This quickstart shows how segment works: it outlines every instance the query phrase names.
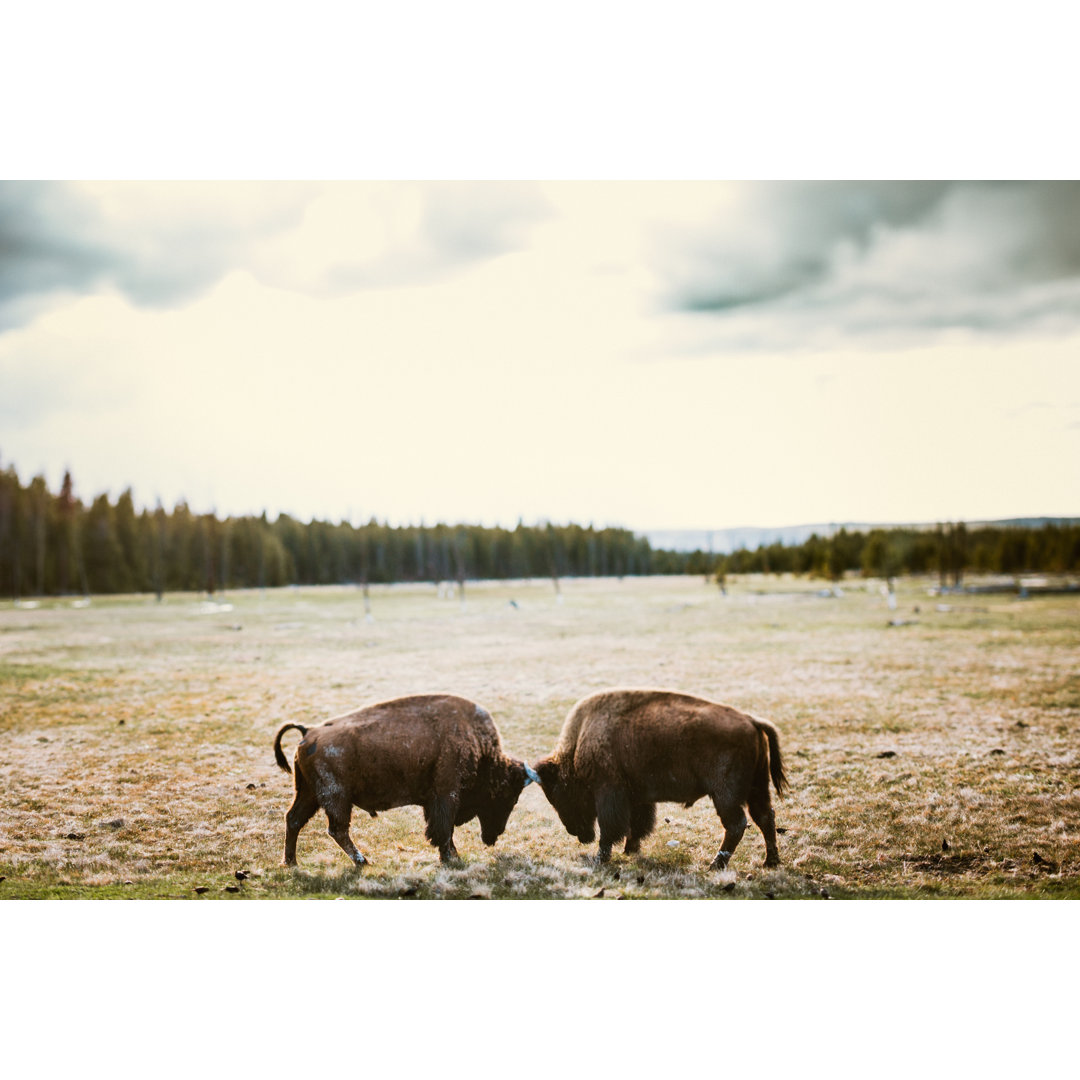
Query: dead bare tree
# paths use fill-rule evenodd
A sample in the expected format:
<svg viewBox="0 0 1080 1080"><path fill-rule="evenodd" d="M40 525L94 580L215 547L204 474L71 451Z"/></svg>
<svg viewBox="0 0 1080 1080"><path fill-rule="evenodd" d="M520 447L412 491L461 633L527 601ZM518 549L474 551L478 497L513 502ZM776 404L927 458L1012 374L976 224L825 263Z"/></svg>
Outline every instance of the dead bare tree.
<svg viewBox="0 0 1080 1080"><path fill-rule="evenodd" d="M550 575L551 575L558 603L562 602L560 579L560 564L559 553L557 549L557 538L553 525L549 522L546 527L547 551Z"/></svg>
<svg viewBox="0 0 1080 1080"><path fill-rule="evenodd" d="M45 596L46 536L46 513L48 502L48 491L44 477L38 476L31 482L32 501L34 512L34 529L36 576L36 595Z"/></svg>
<svg viewBox="0 0 1080 1080"><path fill-rule="evenodd" d="M466 536L464 528L459 528L456 533L453 551L455 566L456 578L460 592L460 602L463 609L465 606L465 583L467 571Z"/></svg>
<svg viewBox="0 0 1080 1080"><path fill-rule="evenodd" d="M362 526L359 532L360 564L360 572L365 614L365 621L373 621L370 599L370 560L369 539L367 529Z"/></svg>

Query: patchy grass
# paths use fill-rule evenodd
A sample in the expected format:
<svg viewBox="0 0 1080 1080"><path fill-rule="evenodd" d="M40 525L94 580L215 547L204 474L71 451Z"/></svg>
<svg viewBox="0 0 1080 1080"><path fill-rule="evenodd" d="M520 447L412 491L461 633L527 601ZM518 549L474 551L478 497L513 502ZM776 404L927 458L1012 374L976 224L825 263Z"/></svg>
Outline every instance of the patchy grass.
<svg viewBox="0 0 1080 1080"><path fill-rule="evenodd" d="M902 582L897 611L888 610L877 583L848 582L841 597L819 597L820 582L749 577L729 582L727 597L698 578L565 581L559 604L549 581L469 584L465 607L425 586L373 588L371 623L356 588L290 589L229 594L227 610L190 596L96 600L84 610L54 601L29 610L0 605L0 897L201 898L563 898L1080 897L1080 701L1080 603L1075 596L986 596L939 606L923 581ZM564 831L540 790L527 788L495 849L483 847L475 821L456 832L462 863L445 868L425 841L418 807L353 818L353 838L373 863L358 873L327 835L321 813L301 832L296 872L278 866L292 781L274 765L271 738L286 720L309 725L365 702L422 690L447 688L490 708L509 751L532 761L550 751L570 704L602 686L668 686L723 701L778 723L792 790L776 803L783 867L765 871L762 836L751 824L728 872L707 871L723 832L710 804L658 807L658 826L637 857L618 855L603 869Z"/></svg>

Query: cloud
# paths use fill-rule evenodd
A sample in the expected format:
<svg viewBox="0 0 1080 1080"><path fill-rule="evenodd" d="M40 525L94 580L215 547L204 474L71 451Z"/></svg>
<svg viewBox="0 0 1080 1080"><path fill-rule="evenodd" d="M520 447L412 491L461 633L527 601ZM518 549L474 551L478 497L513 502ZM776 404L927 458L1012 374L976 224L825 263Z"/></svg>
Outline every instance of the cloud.
<svg viewBox="0 0 1080 1080"><path fill-rule="evenodd" d="M245 269L272 286L324 294L428 282L516 249L525 242L528 227L548 214L547 206L535 187L514 184L72 183L4 182L0 184L0 332L28 322L40 310L61 300L114 288L140 307L170 307L183 304L210 289L232 270Z"/></svg>
<svg viewBox="0 0 1080 1080"><path fill-rule="evenodd" d="M547 218L552 210L534 185L493 183L379 183L327 185L306 209L302 226L273 239L256 253L253 264L256 274L269 283L319 294L332 295L373 288L394 288L429 284L457 271L525 247L530 226Z"/></svg>
<svg viewBox="0 0 1080 1080"><path fill-rule="evenodd" d="M663 305L671 311L701 315L716 337L764 347L797 343L840 344L872 338L911 342L950 329L995 333L1035 329L1062 333L1080 326L1080 183L869 182L743 185L700 226L653 230L653 260Z"/></svg>
<svg viewBox="0 0 1080 1080"><path fill-rule="evenodd" d="M167 307L183 303L207 290L244 257L246 249L260 237L299 219L306 195L302 185L98 184L0 182L0 330L19 325L63 296L76 297L112 287L140 306Z"/></svg>

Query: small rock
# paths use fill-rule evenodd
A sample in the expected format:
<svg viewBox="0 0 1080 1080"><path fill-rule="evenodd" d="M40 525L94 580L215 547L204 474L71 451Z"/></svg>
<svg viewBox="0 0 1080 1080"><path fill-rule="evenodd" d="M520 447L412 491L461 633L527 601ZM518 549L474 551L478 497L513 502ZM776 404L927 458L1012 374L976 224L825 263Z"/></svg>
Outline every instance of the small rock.
<svg viewBox="0 0 1080 1080"><path fill-rule="evenodd" d="M736 886L736 882L732 881L723 886L723 892L730 893L734 891Z"/></svg>
<svg viewBox="0 0 1080 1080"><path fill-rule="evenodd" d="M85 839L85 834L76 832L70 832L72 833L65 834L65 838L70 840L77 841L81 841Z"/></svg>
<svg viewBox="0 0 1080 1080"><path fill-rule="evenodd" d="M1042 857L1038 851L1034 851L1032 861L1036 864L1041 864L1045 861Z"/></svg>
<svg viewBox="0 0 1080 1080"><path fill-rule="evenodd" d="M824 887L820 889L820 896L824 899L830 899L830 894L828 889Z"/></svg>
<svg viewBox="0 0 1080 1080"><path fill-rule="evenodd" d="M897 752L892 750L888 750L879 753L875 756L879 759L885 759L892 758L897 756Z"/></svg>
<svg viewBox="0 0 1080 1080"><path fill-rule="evenodd" d="M593 898L600 898L604 897L605 893L605 888L601 888L597 893L593 894Z"/></svg>
<svg viewBox="0 0 1080 1080"><path fill-rule="evenodd" d="M104 823L106 827L114 830L118 830L124 826L124 819L114 819Z"/></svg>
<svg viewBox="0 0 1080 1080"><path fill-rule="evenodd" d="M6 881L6 876L0 876L0 882L3 882L5 879Z"/></svg>
<svg viewBox="0 0 1080 1080"><path fill-rule="evenodd" d="M133 885L133 881L131 880L126 880L122 883L125 885Z"/></svg>
<svg viewBox="0 0 1080 1080"><path fill-rule="evenodd" d="M208 891L208 886L198 886L194 888L194 893L201 895Z"/></svg>
<svg viewBox="0 0 1080 1080"><path fill-rule="evenodd" d="M788 831L787 827L780 827L776 827L776 832L781 835L785 835Z"/></svg>
<svg viewBox="0 0 1080 1080"><path fill-rule="evenodd" d="M621 874L620 876L620 871L616 870L613 875L615 880L620 880Z"/></svg>
<svg viewBox="0 0 1080 1080"><path fill-rule="evenodd" d="M1001 755L1005 755L1005 750L998 748L994 748L989 752L991 756Z"/></svg>
<svg viewBox="0 0 1080 1080"><path fill-rule="evenodd" d="M246 790L252 790L256 789L256 784L254 783L248 783L246 786Z"/></svg>
<svg viewBox="0 0 1080 1080"><path fill-rule="evenodd" d="M771 891L765 893L765 897L770 900L775 899L775 893Z"/></svg>
<svg viewBox="0 0 1080 1080"><path fill-rule="evenodd" d="M477 893L469 895L468 899L481 900L485 900L490 898L488 897Z"/></svg>
<svg viewBox="0 0 1080 1080"><path fill-rule="evenodd" d="M670 824L671 819L669 817L665 817L664 821L666 822L664 823Z"/></svg>
<svg viewBox="0 0 1080 1080"><path fill-rule="evenodd" d="M228 885L224 887L224 891L231 893L236 893L240 892L240 887L235 885Z"/></svg>
<svg viewBox="0 0 1080 1080"><path fill-rule="evenodd" d="M672 840L667 842L667 846L670 848L674 848L678 847L680 842L677 840Z"/></svg>
<svg viewBox="0 0 1080 1080"><path fill-rule="evenodd" d="M405 897L411 897L416 895L418 890L416 886L410 886L400 892L399 896L404 898Z"/></svg>
<svg viewBox="0 0 1080 1080"><path fill-rule="evenodd" d="M121 718L118 722L118 726L124 726L125 724L125 720Z"/></svg>
<svg viewBox="0 0 1080 1080"><path fill-rule="evenodd" d="M949 850L950 846L947 839L943 838L942 841L941 848L943 852Z"/></svg>
<svg viewBox="0 0 1080 1080"><path fill-rule="evenodd" d="M1018 728L1027 728L1029 725L1022 721L1023 720L1018 720L1015 725Z"/></svg>
<svg viewBox="0 0 1080 1080"><path fill-rule="evenodd" d="M637 876L636 880L638 884L645 884L645 875L643 874Z"/></svg>
<svg viewBox="0 0 1080 1080"><path fill-rule="evenodd" d="M241 881L245 880L249 877L249 872L242 870L237 870L234 875L237 881Z"/></svg>

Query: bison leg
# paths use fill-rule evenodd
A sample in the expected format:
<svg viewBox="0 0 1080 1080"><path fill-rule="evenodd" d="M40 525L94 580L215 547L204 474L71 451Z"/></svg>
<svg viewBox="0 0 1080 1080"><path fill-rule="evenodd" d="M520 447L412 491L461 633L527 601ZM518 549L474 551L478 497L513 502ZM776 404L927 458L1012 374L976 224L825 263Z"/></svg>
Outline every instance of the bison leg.
<svg viewBox="0 0 1080 1080"><path fill-rule="evenodd" d="M296 791L293 803L285 815L286 831L283 860L283 866L296 866L296 845L299 832L317 811L319 806L316 796L298 768L295 778Z"/></svg>
<svg viewBox="0 0 1080 1080"><path fill-rule="evenodd" d="M349 834L349 827L351 816L351 806L347 805L343 807L336 806L332 809L327 808L328 826L328 833L331 837L357 866L362 866L367 862L366 858L356 849Z"/></svg>
<svg viewBox="0 0 1080 1080"><path fill-rule="evenodd" d="M761 830L766 844L766 853L765 866L770 868L781 865L778 850L774 814L771 803L771 799L766 781L763 798L760 794L752 795L748 802L748 806L751 817Z"/></svg>
<svg viewBox="0 0 1080 1080"><path fill-rule="evenodd" d="M430 843L439 849L441 862L446 863L459 858L453 839L453 835L457 806L457 799L453 797L436 797L423 809L427 823L425 834Z"/></svg>
<svg viewBox="0 0 1080 1080"><path fill-rule="evenodd" d="M725 869L731 856L734 852L740 841L747 825L747 818L742 806L737 804L733 806L718 804L714 798L714 803L725 829L721 850L717 854L709 869Z"/></svg>
<svg viewBox="0 0 1080 1080"><path fill-rule="evenodd" d="M636 854L640 849L640 841L654 831L656 816L655 803L638 803L632 805L630 813L629 831L624 850L626 854Z"/></svg>
<svg viewBox="0 0 1080 1080"><path fill-rule="evenodd" d="M601 863L609 862L613 845L629 835L631 827L631 802L626 792L620 789L611 788L602 790L596 795L597 818L600 830L598 858Z"/></svg>

